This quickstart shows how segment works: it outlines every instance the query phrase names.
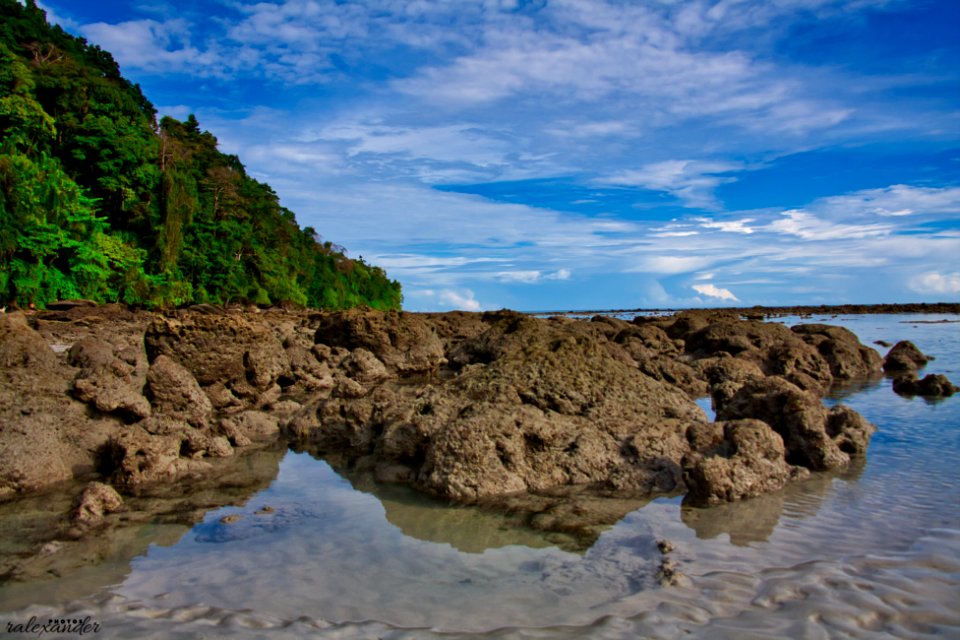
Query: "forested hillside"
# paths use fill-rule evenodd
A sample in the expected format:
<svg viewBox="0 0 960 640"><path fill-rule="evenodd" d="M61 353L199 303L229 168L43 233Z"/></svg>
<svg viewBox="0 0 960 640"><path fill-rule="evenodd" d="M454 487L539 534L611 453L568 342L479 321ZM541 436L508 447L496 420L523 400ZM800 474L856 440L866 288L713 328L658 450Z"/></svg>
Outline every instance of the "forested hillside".
<svg viewBox="0 0 960 640"><path fill-rule="evenodd" d="M399 308L401 299L400 285L375 266L347 258L341 247L320 241L315 229L299 227L292 212L281 206L275 191L247 175L239 158L219 152L215 136L202 130L192 114L184 123L166 116L157 123L156 111L138 87L123 78L111 54L46 22L45 14L30 0L23 6L15 0L0 0L0 304L44 305L56 299L77 298L151 306L239 302L270 304L288 301L316 308L335 309L365 304L375 308Z"/></svg>

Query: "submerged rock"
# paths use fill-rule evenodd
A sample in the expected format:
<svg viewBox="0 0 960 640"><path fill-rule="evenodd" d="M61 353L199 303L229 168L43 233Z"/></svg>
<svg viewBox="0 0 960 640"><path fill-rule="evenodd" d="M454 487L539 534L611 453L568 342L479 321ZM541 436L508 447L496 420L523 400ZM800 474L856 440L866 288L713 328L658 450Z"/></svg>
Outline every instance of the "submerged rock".
<svg viewBox="0 0 960 640"><path fill-rule="evenodd" d="M960 391L960 387L953 384L944 374L929 374L920 380L915 372L911 372L894 378L892 385L894 392L904 396L943 397L948 397Z"/></svg>
<svg viewBox="0 0 960 640"><path fill-rule="evenodd" d="M884 360L883 367L884 371L889 373L906 372L914 371L925 366L932 359L924 354L910 341L900 341L890 350Z"/></svg>
<svg viewBox="0 0 960 640"><path fill-rule="evenodd" d="M120 511L124 505L123 499L112 486L98 482L91 482L86 485L83 492L78 496L72 515L72 520L80 530L85 530L99 525L103 522L106 515Z"/></svg>

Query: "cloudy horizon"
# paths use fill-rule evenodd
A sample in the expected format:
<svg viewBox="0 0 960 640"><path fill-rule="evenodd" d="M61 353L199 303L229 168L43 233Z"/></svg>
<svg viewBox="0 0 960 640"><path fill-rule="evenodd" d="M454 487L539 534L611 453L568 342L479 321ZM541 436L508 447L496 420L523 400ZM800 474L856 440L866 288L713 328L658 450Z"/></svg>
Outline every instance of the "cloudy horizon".
<svg viewBox="0 0 960 640"><path fill-rule="evenodd" d="M190 112L219 139L222 151L238 154L252 176L269 183L299 220L402 282L406 309L417 310L516 308L538 310L944 301L960 300L960 45L956 37L960 5L948 0L656 0L634 3L610 0L468 1L449 3L392 0L340 3L324 0L199 0L186 9L161 0L126 3L43 0L50 20L113 53L126 77L140 84L160 113L184 119Z"/></svg>

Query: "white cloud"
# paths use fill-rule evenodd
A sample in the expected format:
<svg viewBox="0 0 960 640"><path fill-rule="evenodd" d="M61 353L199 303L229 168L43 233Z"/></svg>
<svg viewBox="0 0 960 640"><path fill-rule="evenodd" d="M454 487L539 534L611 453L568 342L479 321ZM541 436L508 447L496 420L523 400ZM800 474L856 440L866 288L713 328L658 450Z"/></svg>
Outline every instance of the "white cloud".
<svg viewBox="0 0 960 640"><path fill-rule="evenodd" d="M817 241L873 237L889 235L894 230L890 224L868 224L858 225L835 223L824 220L804 211L798 210L791 210L783 213L780 219L775 220L766 227L768 231L796 236L804 240Z"/></svg>
<svg viewBox="0 0 960 640"><path fill-rule="evenodd" d="M547 281L552 280L557 281L568 280L572 275L570 270L566 269L560 269L553 272L545 273L539 270L502 271L494 274L494 277L501 282L533 284L543 281Z"/></svg>
<svg viewBox="0 0 960 640"><path fill-rule="evenodd" d="M814 208L824 216L849 219L853 217L876 216L888 218L923 215L960 214L960 187L936 188L897 184L884 188L858 191L851 194L824 198L814 203Z"/></svg>
<svg viewBox="0 0 960 640"><path fill-rule="evenodd" d="M652 190L665 191L678 198L688 207L707 209L718 209L720 205L713 192L718 185L735 181L733 177L721 175L743 168L739 165L732 163L680 160L671 160L646 165L640 169L623 171L601 179L600 182L613 185L636 186Z"/></svg>
<svg viewBox="0 0 960 640"><path fill-rule="evenodd" d="M943 273L932 271L917 275L909 281L908 285L910 289L922 294L933 294L956 295L960 294L960 272Z"/></svg>
<svg viewBox="0 0 960 640"><path fill-rule="evenodd" d="M470 290L464 290L460 292L453 290L444 290L439 292L438 297L440 302L454 309L469 311L480 311L483 307L478 300L476 300L474 292Z"/></svg>
<svg viewBox="0 0 960 640"><path fill-rule="evenodd" d="M629 272L669 275L692 272L709 266L716 262L714 258L699 256L673 256L652 255L644 257L636 264L625 270Z"/></svg>
<svg viewBox="0 0 960 640"><path fill-rule="evenodd" d="M530 284L538 282L542 278L542 273L538 270L528 270L524 271L504 271L496 273L495 277L502 282L515 283L523 283Z"/></svg>
<svg viewBox="0 0 960 640"><path fill-rule="evenodd" d="M723 232L732 233L750 234L754 233L755 229L748 225L756 220L753 218L746 218L738 220L720 221L701 217L696 219L704 229L716 229Z"/></svg>
<svg viewBox="0 0 960 640"><path fill-rule="evenodd" d="M723 300L735 301L739 301L737 297L728 289L718 287L713 284L703 284L701 285L693 285L692 288L700 294Z"/></svg>
<svg viewBox="0 0 960 640"><path fill-rule="evenodd" d="M191 44L190 39L191 24L184 19L162 20L144 19L111 24L102 22L83 25L79 29L86 37L111 53L122 67L161 72L172 70L182 72L188 71L206 75L213 73L221 76L230 66L213 51L202 51Z"/></svg>

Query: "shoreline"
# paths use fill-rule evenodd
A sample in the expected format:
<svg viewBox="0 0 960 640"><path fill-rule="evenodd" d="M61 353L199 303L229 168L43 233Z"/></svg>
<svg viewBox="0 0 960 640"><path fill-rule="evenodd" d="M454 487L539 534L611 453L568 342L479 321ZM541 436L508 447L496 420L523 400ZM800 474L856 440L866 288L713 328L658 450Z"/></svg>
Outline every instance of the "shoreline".
<svg viewBox="0 0 960 640"><path fill-rule="evenodd" d="M937 302L935 303L898 303L809 305L730 307L659 308L609 309L528 311L522 312L528 315L540 316L561 315L626 314L630 313L641 314L656 314L671 315L683 312L732 312L747 316L761 315L765 317L773 317L789 315L805 315L824 314L847 315L929 313L941 313L960 314L960 302Z"/></svg>

